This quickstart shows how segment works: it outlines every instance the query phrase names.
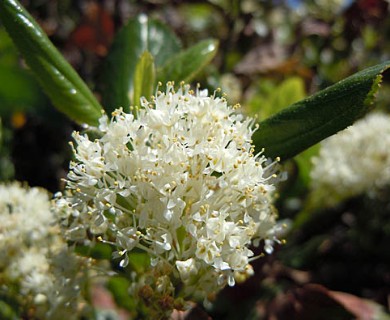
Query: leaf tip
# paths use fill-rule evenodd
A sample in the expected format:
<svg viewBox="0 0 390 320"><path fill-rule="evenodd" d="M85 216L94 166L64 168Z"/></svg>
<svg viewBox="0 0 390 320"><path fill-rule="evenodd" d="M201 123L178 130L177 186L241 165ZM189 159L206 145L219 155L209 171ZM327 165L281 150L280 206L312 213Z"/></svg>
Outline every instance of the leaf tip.
<svg viewBox="0 0 390 320"><path fill-rule="evenodd" d="M383 80L385 74L390 73L390 61L388 61L383 64L385 65L375 78L373 82L370 90L367 95L366 99L364 101L364 105L368 108L372 108L373 105L375 101L380 88L382 84Z"/></svg>

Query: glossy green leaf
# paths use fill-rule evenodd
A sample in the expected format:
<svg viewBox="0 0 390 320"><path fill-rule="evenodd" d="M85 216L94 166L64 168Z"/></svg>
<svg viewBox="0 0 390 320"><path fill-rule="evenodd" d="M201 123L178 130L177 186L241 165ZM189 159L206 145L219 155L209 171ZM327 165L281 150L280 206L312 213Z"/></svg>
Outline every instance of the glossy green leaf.
<svg viewBox="0 0 390 320"><path fill-rule="evenodd" d="M98 120L101 115L101 108L93 94L75 71L52 44L44 32L28 12L15 0L2 0L0 3L0 19L2 23L29 66L39 81L47 95L49 96L55 106L71 118L81 123L93 124L97 124Z"/></svg>
<svg viewBox="0 0 390 320"><path fill-rule="evenodd" d="M141 56L136 66L134 77L134 85L133 102L135 106L139 105L141 97L143 96L149 99L152 93L155 88L155 72L154 59L152 55L146 50Z"/></svg>
<svg viewBox="0 0 390 320"><path fill-rule="evenodd" d="M0 116L9 116L12 112L26 110L35 107L43 101L43 95L36 80L25 70L15 67L9 67L0 63Z"/></svg>
<svg viewBox="0 0 390 320"><path fill-rule="evenodd" d="M19 56L18 52L13 43L7 32L3 29L5 28L0 28L0 64L7 66L14 66L18 64Z"/></svg>
<svg viewBox="0 0 390 320"><path fill-rule="evenodd" d="M103 105L108 113L119 107L123 107L127 112L132 102L131 100L134 83L134 75L137 63L141 55L145 51L149 51L154 58L156 67L162 66L172 55L180 51L181 46L179 41L172 31L158 21L149 19L146 15L141 15L134 19L129 21L118 33L115 38L105 62L100 79L100 86L103 99Z"/></svg>
<svg viewBox="0 0 390 320"><path fill-rule="evenodd" d="M1 117L7 118L17 111L38 110L40 106L45 104L42 90L39 86L38 82L33 76L30 71L20 66L19 58L19 54L11 39L2 27L0 31L0 114Z"/></svg>
<svg viewBox="0 0 390 320"><path fill-rule="evenodd" d="M216 54L218 49L218 41L210 39L204 40L193 46L173 56L162 68L157 70L157 79L163 83L170 81L182 81L189 82L208 64L209 64Z"/></svg>
<svg viewBox="0 0 390 320"><path fill-rule="evenodd" d="M368 68L349 77L309 97L294 104L260 123L259 129L255 133L253 137L254 143L259 149L264 147L266 156L274 158L278 156L284 159L292 157L303 151L307 148L349 126L356 120L364 115L372 106L374 96L378 89L384 73L390 66L390 61Z"/></svg>

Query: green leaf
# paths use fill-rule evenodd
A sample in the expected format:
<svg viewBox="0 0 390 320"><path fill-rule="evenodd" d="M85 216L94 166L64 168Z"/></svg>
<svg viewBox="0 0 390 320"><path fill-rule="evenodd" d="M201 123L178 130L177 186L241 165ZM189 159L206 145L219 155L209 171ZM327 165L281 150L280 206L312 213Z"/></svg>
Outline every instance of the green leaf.
<svg viewBox="0 0 390 320"><path fill-rule="evenodd" d="M131 311L135 310L136 304L135 305L135 300L133 296L129 295L129 288L131 284L128 280L127 278L119 276L114 276L109 278L107 285L107 287L113 295L116 302L119 307L123 307L127 310L131 310Z"/></svg>
<svg viewBox="0 0 390 320"><path fill-rule="evenodd" d="M264 119L284 109L285 107L302 99L306 96L305 91L305 85L302 78L293 76L287 79L277 85L271 82L267 82L262 79L255 90L259 92L253 97L249 103L250 114L256 114L260 119Z"/></svg>
<svg viewBox="0 0 390 320"><path fill-rule="evenodd" d="M110 260L110 259L112 255L112 247L108 244L97 242L91 247L92 246L82 245L77 245L75 248L75 252L79 255L86 257L92 257L93 259L100 260Z"/></svg>
<svg viewBox="0 0 390 320"><path fill-rule="evenodd" d="M0 64L4 65L5 66L17 66L19 63L19 54L7 32L3 29L5 28L0 28Z"/></svg>
<svg viewBox="0 0 390 320"><path fill-rule="evenodd" d="M134 83L134 75L137 63L141 55L145 51L149 51L154 58L156 67L162 66L171 56L180 50L181 46L179 41L172 31L160 22L155 20L150 20L146 15L140 15L135 19L131 20L119 31L114 40L104 64L100 79L100 86L105 110L109 113L116 108L123 107L128 112L130 104L134 102L131 101Z"/></svg>
<svg viewBox="0 0 390 320"><path fill-rule="evenodd" d="M0 318L6 320L15 320L20 319L20 318L12 307L12 306L7 303L7 302L0 300Z"/></svg>
<svg viewBox="0 0 390 320"><path fill-rule="evenodd" d="M2 27L0 30L0 84L0 117L7 119L16 111L36 111L46 104L46 100L43 96L43 92L39 86L38 82L33 76L30 71L20 65L19 58L19 54L11 39Z"/></svg>
<svg viewBox="0 0 390 320"><path fill-rule="evenodd" d="M144 273L146 269L150 266L150 257L148 253L144 252L132 252L128 254L129 260L129 265L132 267L130 268L139 274L140 274Z"/></svg>
<svg viewBox="0 0 390 320"><path fill-rule="evenodd" d="M253 136L254 144L259 148L265 148L265 156L274 158L278 156L285 159L295 156L309 147L347 127L370 110L376 93L380 85L384 73L390 66L390 60L381 64L368 68L349 77L317 93L310 97L296 103L267 119L261 122L258 129Z"/></svg>
<svg viewBox="0 0 390 320"><path fill-rule="evenodd" d="M93 125L98 123L98 120L101 115L101 108L93 94L75 71L63 57L50 41L44 32L28 12L15 0L2 0L0 3L0 18L2 23L29 66L38 79L44 90L58 109L76 121Z"/></svg>
<svg viewBox="0 0 390 320"><path fill-rule="evenodd" d="M153 56L146 50L141 56L137 64L135 69L134 80L134 84L133 103L137 106L140 101L141 97L143 96L149 99L154 89L155 85L155 69Z"/></svg>
<svg viewBox="0 0 390 320"><path fill-rule="evenodd" d="M218 48L218 40L207 39L209 40L204 40L193 46L173 56L162 68L157 70L157 79L163 83L173 80L174 81L182 81L189 82L213 59L217 52Z"/></svg>
<svg viewBox="0 0 390 320"><path fill-rule="evenodd" d="M43 103L43 96L36 80L25 70L13 66L11 67L0 64L0 116L10 116L15 111L24 111L32 107L36 107L41 103Z"/></svg>

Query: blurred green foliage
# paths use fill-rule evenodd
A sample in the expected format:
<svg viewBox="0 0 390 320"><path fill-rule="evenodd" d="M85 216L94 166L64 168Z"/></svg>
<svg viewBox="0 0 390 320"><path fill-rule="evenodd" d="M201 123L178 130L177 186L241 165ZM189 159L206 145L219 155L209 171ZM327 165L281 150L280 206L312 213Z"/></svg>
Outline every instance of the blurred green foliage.
<svg viewBox="0 0 390 320"><path fill-rule="evenodd" d="M12 112L32 110L40 104L43 99L36 79L26 70L21 68L20 65L17 51L4 29L0 29L0 101L0 118L9 117Z"/></svg>
<svg viewBox="0 0 390 320"><path fill-rule="evenodd" d="M254 93L252 97L248 102L249 114L258 115L260 119L265 119L290 105L303 99L306 95L305 83L301 77L293 76L284 80L280 83L275 83L274 81L265 79L261 81L252 89Z"/></svg>

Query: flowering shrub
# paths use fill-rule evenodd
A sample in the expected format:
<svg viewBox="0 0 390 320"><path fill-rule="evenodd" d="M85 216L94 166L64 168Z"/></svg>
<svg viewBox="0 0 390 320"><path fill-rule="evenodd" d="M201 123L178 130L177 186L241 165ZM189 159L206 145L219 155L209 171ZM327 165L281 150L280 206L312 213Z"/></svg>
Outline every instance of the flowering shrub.
<svg viewBox="0 0 390 320"><path fill-rule="evenodd" d="M365 309L369 318L382 318L380 308L349 294L364 296L386 305L386 248L377 244L388 243L386 187L375 198L353 199L344 206L323 210L326 205L370 190L370 194L388 184L388 120L366 120L377 127L360 124L324 142L320 155L314 159L312 195L309 187L310 158L317 149L302 152L350 125L369 111L390 66L389 60L365 69L340 81L345 75L386 58L384 32L374 32L387 16L387 1L355 1L335 14L320 3L262 3L258 1L209 1L204 3L168 1L90 1L43 1L42 6L26 1L33 15L40 16L39 24L17 0L1 0L0 5L0 83L0 180L8 180L18 177L58 193L52 204L44 191L11 184L0 187L0 319L101 319L106 318L157 319L208 318L196 303L202 299L213 319L290 318L356 318ZM262 117L259 123L242 115L222 97L181 84L177 90L171 82L148 101L159 81L171 80L200 81L208 88L226 88L233 104L240 100L248 113ZM276 206L292 227L288 245L254 265L253 260L271 251L282 235L274 204L278 182L284 178L277 167L281 156L291 180L281 186ZM76 125L45 109L53 106L82 127L82 132L74 132L73 155L65 185L58 183L68 161L61 135ZM243 286L234 287L215 297L223 288L248 279L256 271L257 277ZM42 98L33 74L51 101ZM65 50L74 67L57 50ZM326 262L326 255L336 259L334 266ZM56 48L46 35L47 31L60 47ZM365 279L359 286L342 283L348 278L351 284ZM307 90L323 89L304 98ZM332 290L310 283L314 279ZM328 225L338 219L341 228ZM54 21L67 21L64 28ZM86 84L75 69L89 80ZM312 7L321 14L311 16ZM103 269L97 272L97 258ZM365 50L374 52L374 61ZM332 288L350 293L333 292Z"/></svg>

